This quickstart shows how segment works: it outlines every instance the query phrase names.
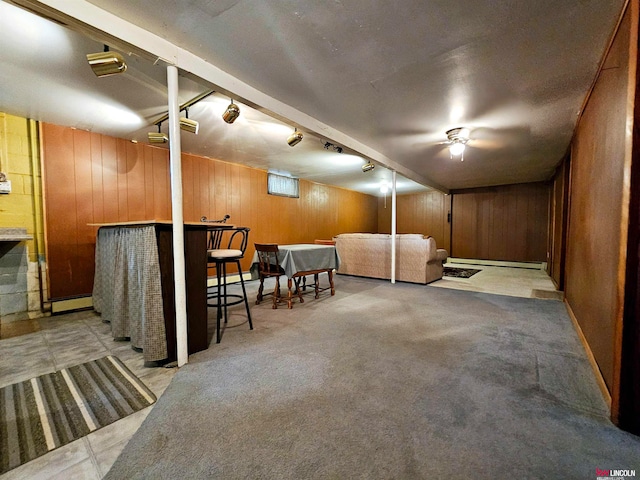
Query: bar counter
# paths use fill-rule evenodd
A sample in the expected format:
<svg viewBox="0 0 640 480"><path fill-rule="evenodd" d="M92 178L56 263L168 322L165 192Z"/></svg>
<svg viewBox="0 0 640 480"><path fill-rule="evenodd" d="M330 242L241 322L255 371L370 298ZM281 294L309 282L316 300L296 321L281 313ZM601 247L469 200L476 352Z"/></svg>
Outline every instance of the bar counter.
<svg viewBox="0 0 640 480"><path fill-rule="evenodd" d="M145 366L157 366L177 359L174 267L173 262L173 238L171 221L147 220L143 221L91 224L99 227L96 242L96 264L93 294L94 309L101 313L103 321L111 323L112 334L115 339L130 339L132 347L143 350ZM184 251L185 259L188 353L191 354L208 348L207 319L207 232L211 224L199 222L184 222Z"/></svg>

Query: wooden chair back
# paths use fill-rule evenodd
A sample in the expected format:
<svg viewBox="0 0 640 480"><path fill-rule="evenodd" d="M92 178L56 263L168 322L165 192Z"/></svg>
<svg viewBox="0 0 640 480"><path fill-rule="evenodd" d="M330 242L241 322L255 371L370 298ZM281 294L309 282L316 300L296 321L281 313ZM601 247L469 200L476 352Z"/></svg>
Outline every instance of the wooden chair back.
<svg viewBox="0 0 640 480"><path fill-rule="evenodd" d="M331 245L335 246L336 242L334 240L316 239L314 240L314 244L325 245Z"/></svg>
<svg viewBox="0 0 640 480"><path fill-rule="evenodd" d="M280 267L278 257L278 244L264 244L254 243L255 249L257 253L259 262L259 274L263 276L278 276L284 274L284 270Z"/></svg>

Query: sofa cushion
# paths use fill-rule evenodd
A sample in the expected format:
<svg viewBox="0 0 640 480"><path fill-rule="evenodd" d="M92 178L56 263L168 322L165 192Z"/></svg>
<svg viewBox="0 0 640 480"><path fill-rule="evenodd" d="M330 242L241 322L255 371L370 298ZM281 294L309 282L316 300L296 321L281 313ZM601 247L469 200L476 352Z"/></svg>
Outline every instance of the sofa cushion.
<svg viewBox="0 0 640 480"><path fill-rule="evenodd" d="M388 234L368 233L348 233L344 234L339 234L334 238L371 239L390 239L392 235ZM421 239L426 238L421 234L396 234L396 239L400 240L411 239Z"/></svg>
<svg viewBox="0 0 640 480"><path fill-rule="evenodd" d="M346 233L344 234L340 234L333 238L340 238L359 239L382 238L390 238L390 235L386 234L366 233Z"/></svg>

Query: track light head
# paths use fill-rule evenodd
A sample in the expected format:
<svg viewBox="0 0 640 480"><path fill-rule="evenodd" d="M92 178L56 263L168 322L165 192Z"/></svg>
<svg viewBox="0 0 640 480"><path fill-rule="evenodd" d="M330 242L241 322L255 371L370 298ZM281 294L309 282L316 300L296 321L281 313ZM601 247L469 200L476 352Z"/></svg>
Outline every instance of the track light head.
<svg viewBox="0 0 640 480"><path fill-rule="evenodd" d="M169 139L168 140L168 136L164 133L160 132L148 132L148 139L149 143L167 143Z"/></svg>
<svg viewBox="0 0 640 480"><path fill-rule="evenodd" d="M112 52L107 50L99 53L87 54L86 56L90 66L97 77L102 77L125 72L127 68L127 66L122 55L116 52Z"/></svg>
<svg viewBox="0 0 640 480"><path fill-rule="evenodd" d="M368 172L374 169L375 167L375 165L373 163L369 162L361 166L363 172Z"/></svg>
<svg viewBox="0 0 640 480"><path fill-rule="evenodd" d="M186 131L190 133L197 134L199 129L199 122L196 121L188 118L189 117L180 117L179 126L180 124L180 129Z"/></svg>
<svg viewBox="0 0 640 480"><path fill-rule="evenodd" d="M240 110L238 106L232 101L223 114L222 118L226 123L231 124L238 118L240 114Z"/></svg>
<svg viewBox="0 0 640 480"><path fill-rule="evenodd" d="M288 145L292 147L296 145L301 142L303 138L303 134L302 133L297 131L297 127L292 134L288 137L287 141Z"/></svg>
<svg viewBox="0 0 640 480"><path fill-rule="evenodd" d="M162 132L161 129L162 122L158 122L160 123L157 123L158 131L156 132L148 132L148 139L149 143L167 143L169 139L167 135Z"/></svg>

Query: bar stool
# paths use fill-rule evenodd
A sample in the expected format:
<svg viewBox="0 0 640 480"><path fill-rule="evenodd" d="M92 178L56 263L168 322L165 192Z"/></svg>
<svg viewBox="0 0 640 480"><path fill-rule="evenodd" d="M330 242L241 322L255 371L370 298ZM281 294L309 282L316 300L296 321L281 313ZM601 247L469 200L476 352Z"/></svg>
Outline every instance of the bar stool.
<svg viewBox="0 0 640 480"><path fill-rule="evenodd" d="M225 229L213 229L208 231L208 242L207 249L209 250L220 249L221 242ZM217 224L226 224L226 221L231 217L227 213L222 219L216 220L208 220L206 216L201 217L201 222Z"/></svg>
<svg viewBox="0 0 640 480"><path fill-rule="evenodd" d="M217 279L217 293L208 294L208 299L215 298L216 303L207 303L209 306L217 306L216 333L216 343L220 343L221 338L220 331L220 322L224 312L224 322L227 323L227 307L244 302L245 304L250 330L253 330L252 322L240 261L244 256L246 250L250 228L246 227L237 227L229 230L233 232L230 237L227 248L220 248L208 250L208 262L215 263ZM243 295L227 293L227 263L235 263L237 267L242 288Z"/></svg>

